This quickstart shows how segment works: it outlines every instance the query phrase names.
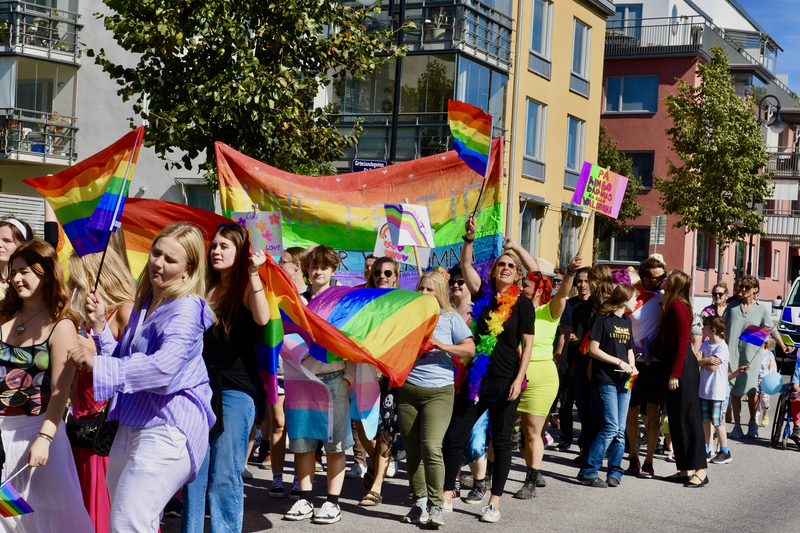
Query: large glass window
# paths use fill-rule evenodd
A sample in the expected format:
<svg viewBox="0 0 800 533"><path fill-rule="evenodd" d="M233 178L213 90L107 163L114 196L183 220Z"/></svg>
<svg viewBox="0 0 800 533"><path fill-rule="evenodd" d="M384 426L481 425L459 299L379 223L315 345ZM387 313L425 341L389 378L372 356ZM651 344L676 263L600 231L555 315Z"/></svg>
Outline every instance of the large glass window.
<svg viewBox="0 0 800 533"><path fill-rule="evenodd" d="M504 121L506 105L508 76L500 73L463 57L459 61L459 68L457 94L457 99L478 107L493 116L495 127L504 128Z"/></svg>
<svg viewBox="0 0 800 533"><path fill-rule="evenodd" d="M77 68L47 61L42 61L26 58L19 58L17 66L17 96L16 107L37 113L25 113L26 117L41 120L51 120L50 114L68 116L74 116L74 99Z"/></svg>
<svg viewBox="0 0 800 533"><path fill-rule="evenodd" d="M584 158L585 134L585 122L569 115L568 120L568 130L567 141L566 160L565 165L566 169L577 173L581 170Z"/></svg>
<svg viewBox="0 0 800 533"><path fill-rule="evenodd" d="M634 151L623 151L623 153L632 160L632 172L636 178L640 180L644 189L652 189L653 185L654 167L654 152L650 151L632 152Z"/></svg>
<svg viewBox="0 0 800 533"><path fill-rule="evenodd" d="M550 59L550 49L553 3L547 0L534 0L532 12L531 36L531 51L547 59Z"/></svg>
<svg viewBox="0 0 800 533"><path fill-rule="evenodd" d="M418 55L405 57L403 61L402 88L400 107L400 113L434 113L447 114L447 100L454 98L455 74L455 55ZM440 117L432 117L428 120L445 119L444 114Z"/></svg>
<svg viewBox="0 0 800 533"><path fill-rule="evenodd" d="M606 99L605 112L640 112L653 113L657 112L658 94L658 75L648 76L606 77Z"/></svg>
<svg viewBox="0 0 800 533"><path fill-rule="evenodd" d="M394 60L383 65L365 79L358 79L347 73L341 72L333 79L331 101L334 105L334 113L341 114L380 113L391 114L393 107L395 67Z"/></svg>
<svg viewBox="0 0 800 533"><path fill-rule="evenodd" d="M649 243L650 227L634 227L626 234L619 237L613 237L602 247L598 258L603 261L633 263L639 263L648 257L649 253Z"/></svg>
<svg viewBox="0 0 800 533"><path fill-rule="evenodd" d="M520 234L519 239L520 245L524 248L534 257L538 257L539 243L539 233L541 229L543 206L526 201L523 201L520 206Z"/></svg>
<svg viewBox="0 0 800 533"><path fill-rule="evenodd" d="M587 80L589 77L589 67L591 43L591 28L575 18L574 23L573 50L572 61L572 72Z"/></svg>
<svg viewBox="0 0 800 533"><path fill-rule="evenodd" d="M546 105L531 100L527 100L527 116L525 138L525 155L539 161L544 161L544 156L546 124Z"/></svg>
<svg viewBox="0 0 800 533"><path fill-rule="evenodd" d="M577 255L580 235L583 219L579 216L573 215L568 211L564 211L561 234L559 256L560 266L569 264L572 259Z"/></svg>
<svg viewBox="0 0 800 533"><path fill-rule="evenodd" d="M615 7L615 14L607 20L607 29L609 29L616 35L622 34L634 37L639 40L641 33L641 23L643 8L643 4L617 4Z"/></svg>
<svg viewBox="0 0 800 533"><path fill-rule="evenodd" d="M697 236L697 245L696 268L703 270L708 270L709 266L709 259L710 239L708 235L702 231L698 231Z"/></svg>

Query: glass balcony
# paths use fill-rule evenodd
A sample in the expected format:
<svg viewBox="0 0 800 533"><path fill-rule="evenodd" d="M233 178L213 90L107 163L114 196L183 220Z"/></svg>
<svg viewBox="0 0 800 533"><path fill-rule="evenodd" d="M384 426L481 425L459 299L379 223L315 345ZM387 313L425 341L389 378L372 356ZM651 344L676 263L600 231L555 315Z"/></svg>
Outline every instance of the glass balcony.
<svg viewBox="0 0 800 533"><path fill-rule="evenodd" d="M75 150L76 118L55 113L45 113L18 108L0 109L0 158L37 162L68 165L78 158Z"/></svg>
<svg viewBox="0 0 800 533"><path fill-rule="evenodd" d="M5 30L0 31L0 52L12 52L77 63L80 52L79 47L79 30L83 27L78 22L78 12L22 1L8 1L0 0L0 22L5 23ZM76 2L61 2L51 1L52 6L76 7Z"/></svg>

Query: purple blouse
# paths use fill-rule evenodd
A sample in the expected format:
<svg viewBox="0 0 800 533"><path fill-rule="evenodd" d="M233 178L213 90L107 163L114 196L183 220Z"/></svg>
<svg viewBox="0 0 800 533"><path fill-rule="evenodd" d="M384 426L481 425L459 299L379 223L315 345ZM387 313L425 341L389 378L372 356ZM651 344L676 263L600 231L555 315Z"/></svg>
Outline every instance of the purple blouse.
<svg viewBox="0 0 800 533"><path fill-rule="evenodd" d="M213 323L213 316L204 299L192 295L162 302L145 321L147 310L152 298L151 293L138 313L134 310L119 342L114 339L108 327L93 337L98 350L93 369L95 398L98 402L114 397L109 405L108 420L118 420L122 425L139 428L168 424L178 428L186 435L188 449L193 467L190 482L194 479L206 453L209 429L216 421L210 405L212 393L206 368L202 355L203 345L203 334Z"/></svg>

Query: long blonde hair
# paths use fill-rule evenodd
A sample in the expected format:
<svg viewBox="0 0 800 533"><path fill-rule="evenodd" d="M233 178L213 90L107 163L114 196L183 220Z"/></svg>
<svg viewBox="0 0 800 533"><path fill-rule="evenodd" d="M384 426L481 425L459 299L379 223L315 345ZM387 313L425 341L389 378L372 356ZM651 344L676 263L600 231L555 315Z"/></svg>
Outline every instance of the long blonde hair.
<svg viewBox="0 0 800 533"><path fill-rule="evenodd" d="M439 271L433 270L429 271L423 272L419 279L417 286L417 292L421 288L425 280L430 280L433 284L435 296L442 310L449 313L454 313L455 309L450 300L448 292L447 282L444 275Z"/></svg>
<svg viewBox="0 0 800 533"><path fill-rule="evenodd" d="M136 285L132 275L118 252L113 248L109 246L104 262L97 291L105 304L107 315L111 315L121 304L134 302ZM88 320L85 314L85 303L87 292L94 287L102 253L94 253L79 257L74 251L68 260L69 271L71 280L77 290L72 302L74 310L80 314L84 321Z"/></svg>
<svg viewBox="0 0 800 533"><path fill-rule="evenodd" d="M151 249L162 237L170 237L176 240L184 249L187 255L187 269L189 274L186 279L167 288L162 294L159 300L151 302L150 309L169 299L177 299L187 295L194 295L205 299L205 280L206 276L205 245L201 231L195 226L186 222L179 222L164 228L152 242ZM149 267L146 266L139 278L136 292L135 311L140 312L144 302L153 289L150 279Z"/></svg>

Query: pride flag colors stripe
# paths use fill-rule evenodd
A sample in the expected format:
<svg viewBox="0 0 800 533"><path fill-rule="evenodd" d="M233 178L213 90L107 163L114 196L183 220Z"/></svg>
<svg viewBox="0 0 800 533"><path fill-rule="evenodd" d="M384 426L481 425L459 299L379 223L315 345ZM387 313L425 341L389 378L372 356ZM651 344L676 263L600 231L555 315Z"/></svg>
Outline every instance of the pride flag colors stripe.
<svg viewBox="0 0 800 533"><path fill-rule="evenodd" d="M18 516L34 512L32 508L22 497L10 482L6 482L0 489L0 516L7 518L9 517Z"/></svg>
<svg viewBox="0 0 800 533"><path fill-rule="evenodd" d="M431 242L422 230L423 226L423 222L419 219L413 211L403 208L403 204L386 204L384 208L387 220L391 225L407 232L414 241L414 245L422 247L433 247L435 243Z"/></svg>
<svg viewBox="0 0 800 533"><path fill-rule="evenodd" d="M117 199L127 196L128 184L133 173L143 138L143 127L130 132L110 146L74 166L55 175L23 180L37 190L50 203L72 246L80 256L103 251L107 237L106 231L113 225L112 217L115 209L108 210L113 203L116 207Z"/></svg>
<svg viewBox="0 0 800 533"><path fill-rule="evenodd" d="M473 170L483 178L486 174L491 149L492 117L476 107L460 101L448 100L448 116L451 132L454 138L454 149L462 160Z"/></svg>
<svg viewBox="0 0 800 533"><path fill-rule="evenodd" d="M760 347L762 347L769 338L772 332L772 328L753 325L749 325L740 335L738 340Z"/></svg>
<svg viewBox="0 0 800 533"><path fill-rule="evenodd" d="M638 374L636 375L632 375L628 374L620 385L620 388L626 390L631 390L635 381L637 380Z"/></svg>
<svg viewBox="0 0 800 533"><path fill-rule="evenodd" d="M435 233L432 257L446 258L450 264L463 243L464 221L478 202L482 180L453 151L368 171L332 176L310 177L284 172L245 155L221 143L215 143L222 209L226 216L235 211L251 211L253 204L258 204L260 210L282 212L284 246L308 246L315 243L323 243L338 250L357 252L352 254L352 264L343 253L343 263L353 270L360 270L363 265L362 251L373 251L380 226L377 220L384 215L384 204L406 202L429 207L431 225ZM502 137L493 140L486 185L477 217L476 261L484 261L499 255L502 247L503 218L502 163Z"/></svg>

